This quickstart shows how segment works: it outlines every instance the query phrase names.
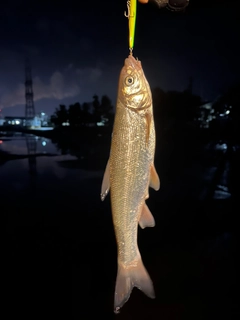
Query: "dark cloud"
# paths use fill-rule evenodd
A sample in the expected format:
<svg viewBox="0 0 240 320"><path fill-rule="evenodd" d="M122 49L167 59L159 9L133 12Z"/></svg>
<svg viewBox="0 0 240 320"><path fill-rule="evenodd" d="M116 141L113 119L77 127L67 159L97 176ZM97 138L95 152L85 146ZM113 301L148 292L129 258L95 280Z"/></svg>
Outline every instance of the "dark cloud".
<svg viewBox="0 0 240 320"><path fill-rule="evenodd" d="M98 68L76 68L70 63L64 70L60 71L55 71L50 77L48 81L43 81L40 76L33 77L34 98L35 102L45 98L52 99L61 100L70 97L70 98L78 96L81 93L89 86L93 85L100 79L102 74L102 70ZM2 92L0 98L0 108L6 108L25 103L25 96L24 94L25 90L24 83L18 83L15 87L8 91L6 87Z"/></svg>

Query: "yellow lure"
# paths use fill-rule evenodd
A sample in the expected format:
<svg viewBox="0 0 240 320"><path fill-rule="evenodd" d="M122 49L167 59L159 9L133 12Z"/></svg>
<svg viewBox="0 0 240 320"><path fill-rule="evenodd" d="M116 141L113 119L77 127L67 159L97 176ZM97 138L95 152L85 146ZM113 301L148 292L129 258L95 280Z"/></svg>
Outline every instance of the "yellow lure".
<svg viewBox="0 0 240 320"><path fill-rule="evenodd" d="M129 20L129 46L130 52L131 54L134 46L135 28L136 20L137 4L137 0L130 0L128 1L127 2L127 7L128 9L127 14L125 11L125 15Z"/></svg>

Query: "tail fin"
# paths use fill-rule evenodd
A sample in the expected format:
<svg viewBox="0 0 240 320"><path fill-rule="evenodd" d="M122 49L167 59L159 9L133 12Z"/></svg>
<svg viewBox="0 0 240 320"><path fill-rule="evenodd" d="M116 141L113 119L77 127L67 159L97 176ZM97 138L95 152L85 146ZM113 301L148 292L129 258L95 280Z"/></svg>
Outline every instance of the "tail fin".
<svg viewBox="0 0 240 320"><path fill-rule="evenodd" d="M142 262L141 256L134 265L132 264L126 267L119 263L118 264L118 270L115 290L114 311L116 314L120 312L120 308L126 303L130 296L132 291L133 287L136 287L145 293L149 297L153 299L155 298L155 295L153 285L149 275Z"/></svg>

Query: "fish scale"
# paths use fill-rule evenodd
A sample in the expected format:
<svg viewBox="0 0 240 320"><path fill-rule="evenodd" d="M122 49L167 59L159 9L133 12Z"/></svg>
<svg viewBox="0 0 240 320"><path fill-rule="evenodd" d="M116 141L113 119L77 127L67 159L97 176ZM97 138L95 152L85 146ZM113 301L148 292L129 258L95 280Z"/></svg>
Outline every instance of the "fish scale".
<svg viewBox="0 0 240 320"><path fill-rule="evenodd" d="M120 229L124 229L126 236L123 236L125 245L123 247L119 244L119 257L126 264L135 259L138 253L136 244L137 242L137 226L139 211L139 205L142 206L149 179L148 174L146 177L147 163L149 156L140 150L144 148L142 139L134 139L136 134L139 136L144 134L146 130L145 126L137 114L133 110L122 108L117 109L116 114L110 156L111 161L110 170L111 200L113 214L113 222L116 229L116 234L117 238L122 239L118 233ZM128 248L134 243L134 251ZM124 238L128 236L128 241ZM132 124L127 126L128 123Z"/></svg>

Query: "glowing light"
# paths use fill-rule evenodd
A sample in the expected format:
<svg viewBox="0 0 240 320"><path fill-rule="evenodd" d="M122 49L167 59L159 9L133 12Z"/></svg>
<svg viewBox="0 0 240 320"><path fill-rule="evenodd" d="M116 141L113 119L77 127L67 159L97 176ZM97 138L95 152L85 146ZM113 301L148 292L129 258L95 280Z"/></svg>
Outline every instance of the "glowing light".
<svg viewBox="0 0 240 320"><path fill-rule="evenodd" d="M227 144L226 143L222 143L221 145L221 143L217 143L215 148L217 149L215 150L227 150Z"/></svg>
<svg viewBox="0 0 240 320"><path fill-rule="evenodd" d="M46 146L47 142L46 144L46 141L43 141L42 144L42 146Z"/></svg>
<svg viewBox="0 0 240 320"><path fill-rule="evenodd" d="M16 123L17 125L21 123L20 122L19 120L16 120Z"/></svg>
<svg viewBox="0 0 240 320"><path fill-rule="evenodd" d="M226 115L230 113L230 110L226 110L225 115L226 113Z"/></svg>
<svg viewBox="0 0 240 320"><path fill-rule="evenodd" d="M4 141L0 140L0 144L4 143L2 142Z"/></svg>

